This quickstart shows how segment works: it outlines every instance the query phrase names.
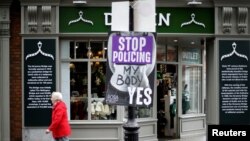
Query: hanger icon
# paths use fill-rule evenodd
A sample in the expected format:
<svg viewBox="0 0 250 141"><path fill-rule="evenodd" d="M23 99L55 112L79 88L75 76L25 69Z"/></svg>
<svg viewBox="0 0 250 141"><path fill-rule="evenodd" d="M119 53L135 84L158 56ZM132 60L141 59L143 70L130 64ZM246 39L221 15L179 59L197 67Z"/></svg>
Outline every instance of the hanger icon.
<svg viewBox="0 0 250 141"><path fill-rule="evenodd" d="M75 20L72 20L67 24L70 25L73 23L77 23L76 22L82 21L86 23L89 23L93 25L93 22L89 20L83 18L83 12L81 11L79 11L79 18Z"/></svg>
<svg viewBox="0 0 250 141"><path fill-rule="evenodd" d="M236 51L236 47L237 45L235 42L232 44L233 50L231 53L224 55L221 57L221 61L226 58L230 57L234 54L235 54L239 57L244 58L248 61L248 57L246 55L240 54Z"/></svg>
<svg viewBox="0 0 250 141"><path fill-rule="evenodd" d="M26 57L26 60L31 57L33 57L40 53L44 56L52 58L54 61L54 59L53 55L49 54L46 53L41 50L42 44L42 43L40 40L37 44L38 48L38 51L34 53L30 54L29 53Z"/></svg>
<svg viewBox="0 0 250 141"><path fill-rule="evenodd" d="M191 20L187 22L182 23L181 26L181 27L192 24L193 23L197 25L202 26L205 28L205 24L201 23L202 22L197 22L195 19L195 15L193 12L191 15Z"/></svg>

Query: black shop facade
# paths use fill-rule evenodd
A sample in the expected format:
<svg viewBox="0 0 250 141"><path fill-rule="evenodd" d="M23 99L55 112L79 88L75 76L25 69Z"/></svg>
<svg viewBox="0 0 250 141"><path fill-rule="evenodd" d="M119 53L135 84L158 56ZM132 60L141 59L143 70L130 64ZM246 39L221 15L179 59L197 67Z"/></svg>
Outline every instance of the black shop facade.
<svg viewBox="0 0 250 141"><path fill-rule="evenodd" d="M50 124L51 108L50 96L52 91L59 91L63 93L63 98L67 105L69 118L72 129L72 134L69 140L101 140L118 141L123 140L124 135L123 130L123 125L127 118L127 114L128 110L127 106L109 104L105 102L107 90L112 90L107 87L106 80L111 78L112 73L122 73L122 71L114 71L115 67L110 67L110 70L105 69L111 64L108 60L109 55L109 39L111 24L111 8L107 6L89 6L85 7L77 6L66 6L53 4L49 6L37 5L29 5L22 6L24 14L22 31L24 32L22 38L23 58L23 98L24 102L23 107L24 114L23 127L23 140L33 140L37 136L41 136L42 132ZM136 79L131 79L131 81L143 82L148 81L152 88L150 94L152 96L144 101L137 101L144 106L135 107L136 119L140 127L139 132L139 136L140 140L157 140L164 137L178 138L188 136L195 134L205 134L206 130L206 115L204 114L205 82L206 75L205 70L206 58L205 60L206 42L214 33L214 8L176 8L156 7L156 25L157 33L149 34L150 39L154 39L152 48L146 49L155 53L154 65L150 66L151 71L148 80L144 80L143 73ZM129 73L136 73L137 68L126 68ZM121 81L123 74L117 74ZM35 16L36 14L41 15L41 19ZM51 138L48 134L45 140ZM125 88L117 86L121 90ZM116 99L113 96L111 100Z"/></svg>

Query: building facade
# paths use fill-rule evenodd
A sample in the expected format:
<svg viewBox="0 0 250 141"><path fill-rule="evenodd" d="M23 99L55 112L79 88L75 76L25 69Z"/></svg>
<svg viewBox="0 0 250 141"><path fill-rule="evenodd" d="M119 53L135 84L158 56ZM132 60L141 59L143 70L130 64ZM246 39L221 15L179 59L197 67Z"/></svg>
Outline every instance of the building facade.
<svg viewBox="0 0 250 141"><path fill-rule="evenodd" d="M111 1L97 0L88 0L83 3L79 0L51 0L11 0L0 3L0 42L0 104L0 139L4 141L33 141L38 138L45 141L51 139L50 135L45 135L45 130L49 124L51 113L50 95L52 91L59 91L63 92L63 98L67 105L69 118L72 129L70 140L75 141L79 140L84 141L96 140L101 141L121 141L124 137L124 131L123 126L127 119L127 106L109 105L105 103L107 67L108 39L111 27ZM172 1L156 0L156 50L155 79L153 83L153 107L136 107L136 119L140 127L139 132L139 139L145 141L156 141L160 138L183 138L206 133L206 124L220 124L225 116L220 110L220 99L221 91L220 86L224 88L229 85L220 79L223 72L223 66L225 62L220 61L221 57L228 52L223 49L238 46L243 46L249 48L249 12L250 2L246 0L235 1L219 0L203 0L199 3L194 3L183 0ZM247 85L248 79L241 83ZM141 81L140 77L133 81ZM128 81L129 77L123 80Z"/></svg>

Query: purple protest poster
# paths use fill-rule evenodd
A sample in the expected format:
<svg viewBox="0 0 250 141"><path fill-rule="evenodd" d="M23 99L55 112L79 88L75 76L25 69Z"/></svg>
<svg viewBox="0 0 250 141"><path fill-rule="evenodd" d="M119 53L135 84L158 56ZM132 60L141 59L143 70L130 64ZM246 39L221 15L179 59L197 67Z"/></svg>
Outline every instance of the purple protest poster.
<svg viewBox="0 0 250 141"><path fill-rule="evenodd" d="M142 107L150 107L153 105L154 89L154 83L156 56L156 47L155 38L153 34L143 35L144 34L135 35L131 35L131 33L126 33L118 34L114 33L110 35L108 42L108 64L106 70L106 95L105 100L107 104L114 105L123 105L127 106L130 105Z"/></svg>

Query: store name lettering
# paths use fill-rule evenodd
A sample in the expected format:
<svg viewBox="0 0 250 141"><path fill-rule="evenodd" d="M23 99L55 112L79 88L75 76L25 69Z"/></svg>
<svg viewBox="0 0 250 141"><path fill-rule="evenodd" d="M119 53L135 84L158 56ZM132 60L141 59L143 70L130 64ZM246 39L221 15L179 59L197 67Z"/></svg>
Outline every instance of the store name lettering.
<svg viewBox="0 0 250 141"><path fill-rule="evenodd" d="M158 19L158 23L155 24L158 26L163 26L164 23L166 26L170 26L170 15L172 14L168 13L164 14L162 13L158 13L160 14L156 14L156 15ZM107 26L111 26L111 21L112 13L104 13L105 19L105 25Z"/></svg>
<svg viewBox="0 0 250 141"><path fill-rule="evenodd" d="M198 60L198 53L194 52L183 52L183 57L181 58L185 59Z"/></svg>

